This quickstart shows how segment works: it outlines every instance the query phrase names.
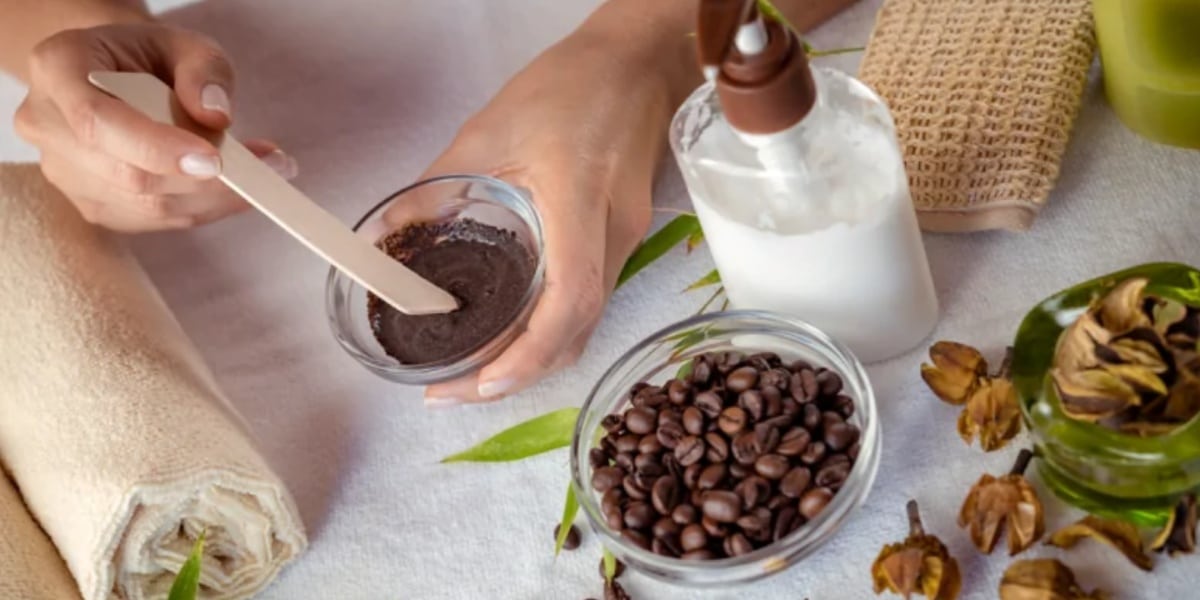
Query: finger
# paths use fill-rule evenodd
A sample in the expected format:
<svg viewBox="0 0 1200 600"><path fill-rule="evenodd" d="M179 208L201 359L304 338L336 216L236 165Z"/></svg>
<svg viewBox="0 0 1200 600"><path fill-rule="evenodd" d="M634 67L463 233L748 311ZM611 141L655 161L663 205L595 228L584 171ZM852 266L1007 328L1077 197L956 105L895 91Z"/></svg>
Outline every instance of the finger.
<svg viewBox="0 0 1200 600"><path fill-rule="evenodd" d="M455 405L477 403L485 401L478 393L479 383L478 373L474 373L449 382L445 382L429 386L426 390L424 396L424 403L427 408L441 408Z"/></svg>
<svg viewBox="0 0 1200 600"><path fill-rule="evenodd" d="M225 130L232 122L232 101L234 81L234 73L232 65L218 44L206 36L182 30L165 30L163 43L166 65L171 69L174 90L186 112L198 123L214 130Z"/></svg>
<svg viewBox="0 0 1200 600"><path fill-rule="evenodd" d="M89 174L78 171L73 164L59 156L51 154L42 156L41 169L47 180L54 184L74 205L86 221L120 232L135 233L155 230L184 228L192 225L192 219L185 216L173 216L166 213L166 203L155 204L148 195L143 199L131 200L112 190L97 178ZM151 206L157 206L157 213Z"/></svg>

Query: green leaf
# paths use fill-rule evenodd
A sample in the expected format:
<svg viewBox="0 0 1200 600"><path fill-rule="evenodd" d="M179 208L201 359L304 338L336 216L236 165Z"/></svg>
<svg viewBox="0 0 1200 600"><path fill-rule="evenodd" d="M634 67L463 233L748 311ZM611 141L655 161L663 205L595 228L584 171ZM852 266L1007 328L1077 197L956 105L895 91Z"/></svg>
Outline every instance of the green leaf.
<svg viewBox="0 0 1200 600"><path fill-rule="evenodd" d="M686 252L689 254L704 241L705 237L702 229L699 229L687 238Z"/></svg>
<svg viewBox="0 0 1200 600"><path fill-rule="evenodd" d="M822 57L859 52L865 51L865 47L848 47L846 48L842 48L830 50L824 50L818 51L814 50L808 51L809 57Z"/></svg>
<svg viewBox="0 0 1200 600"><path fill-rule="evenodd" d="M674 218L660 229L642 242L626 262L619 276L616 286L618 288L643 269L665 254L672 248L692 237L701 227L695 214L684 214Z"/></svg>
<svg viewBox="0 0 1200 600"><path fill-rule="evenodd" d="M607 548L603 548L603 560L606 583L611 583L616 573L616 558Z"/></svg>
<svg viewBox="0 0 1200 600"><path fill-rule="evenodd" d="M689 292L709 286L721 283L721 278L719 272L715 269L714 269L702 277L685 288L684 292Z"/></svg>
<svg viewBox="0 0 1200 600"><path fill-rule="evenodd" d="M469 449L445 458L440 462L502 462L518 460L569 445L580 408L571 407L562 409L536 417L505 430Z"/></svg>
<svg viewBox="0 0 1200 600"><path fill-rule="evenodd" d="M562 518L560 524L555 546L555 557L560 553L572 526L579 508L573 485L568 481L567 495L565 500Z"/></svg>
<svg viewBox="0 0 1200 600"><path fill-rule="evenodd" d="M205 539L205 535L203 531L194 545L189 557L182 566L175 579L169 593L168 600L194 600L198 592L202 558Z"/></svg>
<svg viewBox="0 0 1200 600"><path fill-rule="evenodd" d="M693 365L693 361L689 359L682 362L675 375L676 379L686 380L690 377Z"/></svg>

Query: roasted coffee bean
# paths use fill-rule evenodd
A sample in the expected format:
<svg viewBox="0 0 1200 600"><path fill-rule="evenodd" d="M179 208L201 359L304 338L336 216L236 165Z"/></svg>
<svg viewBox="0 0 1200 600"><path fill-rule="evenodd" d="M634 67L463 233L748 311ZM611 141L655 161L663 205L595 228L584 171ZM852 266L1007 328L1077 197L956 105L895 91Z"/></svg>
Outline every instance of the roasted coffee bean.
<svg viewBox="0 0 1200 600"><path fill-rule="evenodd" d="M604 466L608 466L609 462L609 458L606 452L600 448L592 448L589 452L589 463L592 468L596 469Z"/></svg>
<svg viewBox="0 0 1200 600"><path fill-rule="evenodd" d="M658 512L665 515L670 514L678 505L680 493L679 484L678 480L672 476L663 476L656 481L652 489L651 496L652 505Z"/></svg>
<svg viewBox="0 0 1200 600"><path fill-rule="evenodd" d="M775 451L779 454L791 457L801 455L809 444L811 440L811 435L809 431L801 427L792 427L782 434L780 442Z"/></svg>
<svg viewBox="0 0 1200 600"><path fill-rule="evenodd" d="M793 398L801 404L805 404L813 402L819 393L819 385L816 380L816 373L810 369L805 369L794 373L790 380L790 391Z"/></svg>
<svg viewBox="0 0 1200 600"><path fill-rule="evenodd" d="M843 422L839 422L825 428L823 438L825 443L828 448L838 451L847 449L857 441L859 436L859 431L856 426Z"/></svg>
<svg viewBox="0 0 1200 600"><path fill-rule="evenodd" d="M786 505L794 504L795 500L781 494L773 497L764 504L769 510L776 511Z"/></svg>
<svg viewBox="0 0 1200 600"><path fill-rule="evenodd" d="M775 515L774 519L772 535L772 541L778 541L787 535L798 526L797 522L798 514L796 508L790 504L782 507Z"/></svg>
<svg viewBox="0 0 1200 600"><path fill-rule="evenodd" d="M800 456L800 461L807 465L814 465L820 463L824 458L826 454L826 447L824 443L818 441L810 444Z"/></svg>
<svg viewBox="0 0 1200 600"><path fill-rule="evenodd" d="M624 524L623 513L619 511L605 515L605 521L609 528L619 532L624 528Z"/></svg>
<svg viewBox="0 0 1200 600"><path fill-rule="evenodd" d="M669 421L659 424L656 435L659 442L665 449L672 450L676 448L678 443L686 434L682 424L672 421Z"/></svg>
<svg viewBox="0 0 1200 600"><path fill-rule="evenodd" d="M698 484L699 476L703 469L704 465L697 463L685 468L682 477L682 481L687 489L692 490L696 488Z"/></svg>
<svg viewBox="0 0 1200 600"><path fill-rule="evenodd" d="M578 529L574 525L570 525L561 549L568 550L574 550L580 546L581 537ZM554 540L557 542L561 529L561 523L555 526L554 531Z"/></svg>
<svg viewBox="0 0 1200 600"><path fill-rule="evenodd" d="M765 401L762 393L757 390L748 390L741 393L738 398L738 406L742 408L746 415L752 420L757 421L763 418L765 407Z"/></svg>
<svg viewBox="0 0 1200 600"><path fill-rule="evenodd" d="M643 401L643 406L647 408L656 409L667 404L668 402L668 397L666 393L662 391L657 392L646 396Z"/></svg>
<svg viewBox="0 0 1200 600"><path fill-rule="evenodd" d="M628 497L636 501L646 500L649 496L649 489L633 475L628 475L623 478L622 487Z"/></svg>
<svg viewBox="0 0 1200 600"><path fill-rule="evenodd" d="M855 407L853 399L846 395L842 394L837 396L833 404L832 408L841 414L845 419L849 419L854 413Z"/></svg>
<svg viewBox="0 0 1200 600"><path fill-rule="evenodd" d="M727 467L723 464L718 463L707 466L700 474L697 483L697 487L702 490L710 490L719 486L725 479L727 475Z"/></svg>
<svg viewBox="0 0 1200 600"><path fill-rule="evenodd" d="M615 580L623 574L625 570L625 565L619 560L614 560L614 570L613 579ZM599 574L602 579L607 579L606 571L604 561L602 558L599 564Z"/></svg>
<svg viewBox="0 0 1200 600"><path fill-rule="evenodd" d="M782 366L782 361L778 355L772 352L760 352L749 357L746 362L759 366L760 370L766 370L777 367Z"/></svg>
<svg viewBox="0 0 1200 600"><path fill-rule="evenodd" d="M617 581L613 581L605 583L605 596L604 600L632 600L630 595Z"/></svg>
<svg viewBox="0 0 1200 600"><path fill-rule="evenodd" d="M626 501L626 497L621 487L613 487L603 494L601 500L601 510L606 515L614 512L618 514L624 513L623 512Z"/></svg>
<svg viewBox="0 0 1200 600"><path fill-rule="evenodd" d="M707 545L708 541L707 533L701 525L697 524L690 524L683 528L680 535L681 547L687 552L703 548Z"/></svg>
<svg viewBox="0 0 1200 600"><path fill-rule="evenodd" d="M821 417L821 425L823 430L840 423L844 423L844 419L837 411L827 410L822 412Z"/></svg>
<svg viewBox="0 0 1200 600"><path fill-rule="evenodd" d="M759 375L758 371L749 366L744 366L736 369L729 373L725 381L727 389L731 392L738 394L754 387L757 383Z"/></svg>
<svg viewBox="0 0 1200 600"><path fill-rule="evenodd" d="M757 474L768 480L777 480L782 479L787 472L789 467L789 462L787 458L778 454L766 454L758 458L755 463L755 470Z"/></svg>
<svg viewBox="0 0 1200 600"><path fill-rule="evenodd" d="M762 502L766 500L770 492L770 483L765 479L756 475L752 475L739 482L735 487L735 491L741 499L743 510L751 510Z"/></svg>
<svg viewBox="0 0 1200 600"><path fill-rule="evenodd" d="M617 454L615 442L616 438L616 434L609 434L602 438L600 443L600 447L604 452L610 456L614 456Z"/></svg>
<svg viewBox="0 0 1200 600"><path fill-rule="evenodd" d="M811 430L817 429L821 421L821 414L819 408L813 404L806 404L802 409L802 422L803 426Z"/></svg>
<svg viewBox="0 0 1200 600"><path fill-rule="evenodd" d="M624 513L624 521L627 527L638 529L645 529L651 527L655 521L657 516L653 508L646 502L635 501L630 503Z"/></svg>
<svg viewBox="0 0 1200 600"><path fill-rule="evenodd" d="M625 425L628 430L634 434L641 436L654 431L657 421L657 414L653 409L644 407L630 409L625 416Z"/></svg>
<svg viewBox="0 0 1200 600"><path fill-rule="evenodd" d="M714 559L715 555L708 549L700 549L682 554L680 558L684 560L697 561L702 561Z"/></svg>
<svg viewBox="0 0 1200 600"><path fill-rule="evenodd" d="M651 543L651 550L655 553L664 556L672 558L678 557L680 553L675 545L676 543L670 538L654 538Z"/></svg>
<svg viewBox="0 0 1200 600"><path fill-rule="evenodd" d="M722 538L728 534L727 528L721 523L708 517L702 517L700 523L708 535L713 538Z"/></svg>
<svg viewBox="0 0 1200 600"><path fill-rule="evenodd" d="M755 532L760 532L770 526L769 516L771 511L767 511L768 518L764 519L761 514L757 513L745 514L736 521L738 527L749 534Z"/></svg>
<svg viewBox="0 0 1200 600"><path fill-rule="evenodd" d="M639 454L650 455L655 455L660 454L663 448L660 442L657 438L656 434L651 433L643 436L639 442L638 449Z"/></svg>
<svg viewBox="0 0 1200 600"><path fill-rule="evenodd" d="M742 365L746 358L740 353L732 351L727 351L720 354L715 363L719 373L726 374Z"/></svg>
<svg viewBox="0 0 1200 600"><path fill-rule="evenodd" d="M712 369L709 361L701 357L693 358L692 370L690 375L692 383L698 386L705 386L712 380Z"/></svg>
<svg viewBox="0 0 1200 600"><path fill-rule="evenodd" d="M789 416L793 418L797 415L801 413L802 405L794 398L789 396L781 399L781 407L780 414Z"/></svg>
<svg viewBox="0 0 1200 600"><path fill-rule="evenodd" d="M727 460L729 453L729 446L726 438L717 432L710 432L705 434L704 438L707 446L706 455L706 459L710 462L717 463L721 463Z"/></svg>
<svg viewBox="0 0 1200 600"><path fill-rule="evenodd" d="M731 447L731 453L736 462L747 465L753 464L760 454L754 432L745 432L734 438Z"/></svg>
<svg viewBox="0 0 1200 600"><path fill-rule="evenodd" d="M673 421L680 424L682 423L682 415L679 408L672 406L668 406L658 411L658 424L659 426L668 421Z"/></svg>
<svg viewBox="0 0 1200 600"><path fill-rule="evenodd" d="M829 370L825 370L818 374L816 378L819 388L821 394L825 396L835 396L843 389L843 382L840 376L836 372Z"/></svg>
<svg viewBox="0 0 1200 600"><path fill-rule="evenodd" d="M689 385L685 381L677 379L673 379L668 383L667 390L668 400L673 404L678 405L684 404L688 399L691 390Z"/></svg>
<svg viewBox="0 0 1200 600"><path fill-rule="evenodd" d="M613 488L620 486L625 474L620 468L612 466L606 466L593 471L591 482L594 490L598 492L603 493Z"/></svg>
<svg viewBox="0 0 1200 600"><path fill-rule="evenodd" d="M763 417L768 418L775 417L783 413L783 395L779 388L771 386L761 388L760 392L764 401L764 410Z"/></svg>
<svg viewBox="0 0 1200 600"><path fill-rule="evenodd" d="M613 433L618 431L622 428L624 424L622 416L618 414L609 414L602 419L601 426L606 432Z"/></svg>
<svg viewBox="0 0 1200 600"><path fill-rule="evenodd" d="M740 556L750 552L754 549L751 544L742 533L736 533L726 538L724 544L724 548L727 556Z"/></svg>
<svg viewBox="0 0 1200 600"><path fill-rule="evenodd" d="M730 476L738 480L743 479L753 474L753 469L752 464L746 465L733 461L729 465Z"/></svg>
<svg viewBox="0 0 1200 600"><path fill-rule="evenodd" d="M784 476L779 485L779 493L790 498L799 498L808 487L812 479L811 472L808 468L802 467L794 467Z"/></svg>
<svg viewBox="0 0 1200 600"><path fill-rule="evenodd" d="M700 410L694 406L689 406L682 412L682 421L684 429L689 435L702 435L705 426L704 417Z"/></svg>
<svg viewBox="0 0 1200 600"><path fill-rule="evenodd" d="M746 425L746 414L744 410L736 405L723 409L718 418L718 428L727 435L732 436L743 430Z"/></svg>
<svg viewBox="0 0 1200 600"><path fill-rule="evenodd" d="M769 420L760 423L754 427L754 441L756 450L760 454L772 453L778 447L780 440L780 432L778 426Z"/></svg>
<svg viewBox="0 0 1200 600"><path fill-rule="evenodd" d="M765 418L754 427L762 426L763 428L772 427L780 429L780 432L792 426L794 420L792 416L782 414L768 418Z"/></svg>
<svg viewBox="0 0 1200 600"><path fill-rule="evenodd" d="M658 455L650 453L640 453L635 456L633 464L636 470L641 471L651 471L655 475L660 475L663 469Z"/></svg>
<svg viewBox="0 0 1200 600"><path fill-rule="evenodd" d="M648 551L650 550L650 538L643 533L634 529L623 529L621 532L621 537L626 541Z"/></svg>
<svg viewBox="0 0 1200 600"><path fill-rule="evenodd" d="M704 493L702 511L705 517L721 523L733 523L742 515L742 498L736 493L731 491L715 490Z"/></svg>
<svg viewBox="0 0 1200 600"><path fill-rule="evenodd" d="M849 462L843 462L839 461L831 464L826 464L818 471L814 480L817 486L826 487L835 490L839 489L848 477L851 467Z"/></svg>
<svg viewBox="0 0 1200 600"><path fill-rule="evenodd" d="M678 536L682 529L682 526L675 522L669 517L661 517L653 524L652 533L655 538L665 538L673 536Z"/></svg>
<svg viewBox="0 0 1200 600"><path fill-rule="evenodd" d="M791 373L783 369L773 368L764 372L760 375L758 385L760 388L773 387L780 389L786 389L790 381Z"/></svg>
<svg viewBox="0 0 1200 600"><path fill-rule="evenodd" d="M706 450L704 440L696 435L690 435L680 440L674 451L675 457L682 466L686 467L695 464L703 458Z"/></svg>
<svg viewBox="0 0 1200 600"><path fill-rule="evenodd" d="M812 364L807 361L801 359L797 359L788 364L788 369L793 372L799 372L805 370L813 370Z"/></svg>
<svg viewBox="0 0 1200 600"><path fill-rule="evenodd" d="M833 497L833 492L826 488L818 487L810 490L804 494L799 503L799 511L806 519L810 520L816 517L828 504Z"/></svg>
<svg viewBox="0 0 1200 600"><path fill-rule="evenodd" d="M633 474L633 478L639 487L647 490L647 495L657 480L662 476L664 471L662 467L649 466L645 469L639 469Z"/></svg>
<svg viewBox="0 0 1200 600"><path fill-rule="evenodd" d="M624 452L618 454L614 460L614 464L623 471L631 471L635 468L633 463L634 455L632 452Z"/></svg>
<svg viewBox="0 0 1200 600"><path fill-rule="evenodd" d="M848 457L852 460L856 460L858 456L861 446L861 441L857 441L848 449L847 453Z"/></svg>
<svg viewBox="0 0 1200 600"><path fill-rule="evenodd" d="M723 409L723 402L720 396L715 392L711 390L706 390L695 395L694 405L701 413L710 418L715 419Z"/></svg>
<svg viewBox="0 0 1200 600"><path fill-rule="evenodd" d="M686 525L694 523L697 519L699 515L697 509L692 504L679 504L671 513L671 517L673 521L681 525Z"/></svg>
<svg viewBox="0 0 1200 600"><path fill-rule="evenodd" d="M617 439L616 446L619 453L631 452L636 452L638 444L640 441L640 435L634 434L626 434Z"/></svg>

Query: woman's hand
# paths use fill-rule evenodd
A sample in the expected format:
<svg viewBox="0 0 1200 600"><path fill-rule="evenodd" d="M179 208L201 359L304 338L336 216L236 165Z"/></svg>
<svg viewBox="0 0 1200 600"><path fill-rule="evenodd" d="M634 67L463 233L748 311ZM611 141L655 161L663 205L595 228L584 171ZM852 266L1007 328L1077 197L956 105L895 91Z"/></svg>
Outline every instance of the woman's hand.
<svg viewBox="0 0 1200 600"><path fill-rule="evenodd" d="M467 122L449 148L424 175L482 172L530 190L543 220L546 264L545 288L525 330L502 355L475 375L428 388L425 404L435 406L492 400L522 389L551 372L577 360L602 315L623 264L646 233L651 220L651 195L654 173L665 148L667 126L675 104L663 73L647 65L662 58L631 53L629 45L585 27L547 51L509 82L485 108Z"/></svg>
<svg viewBox="0 0 1200 600"><path fill-rule="evenodd" d="M216 42L200 34L152 23L110 25L63 31L45 39L33 51L28 69L30 92L14 117L17 133L40 149L43 174L71 200L87 220L120 231L140 231L181 228L211 221L247 207L239 198L214 178L222 171L217 149L200 135L155 121L92 86L87 78L90 71L105 70L152 73L173 87L185 111L201 126L219 131L231 125L233 81L233 69ZM284 177L295 176L296 163L269 141L255 140L245 144Z"/></svg>

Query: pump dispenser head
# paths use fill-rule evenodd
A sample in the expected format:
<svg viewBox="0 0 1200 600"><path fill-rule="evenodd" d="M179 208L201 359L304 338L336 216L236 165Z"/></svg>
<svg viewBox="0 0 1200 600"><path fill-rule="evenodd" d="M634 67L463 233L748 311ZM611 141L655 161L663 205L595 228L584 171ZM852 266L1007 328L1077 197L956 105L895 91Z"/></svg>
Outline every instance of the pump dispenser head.
<svg viewBox="0 0 1200 600"><path fill-rule="evenodd" d="M816 101L816 89L803 47L793 32L773 19L763 19L757 10L755 0L701 0L697 33L698 51L705 77L715 81L718 97L727 120L734 129L748 134L772 134L791 128L808 114Z"/></svg>

